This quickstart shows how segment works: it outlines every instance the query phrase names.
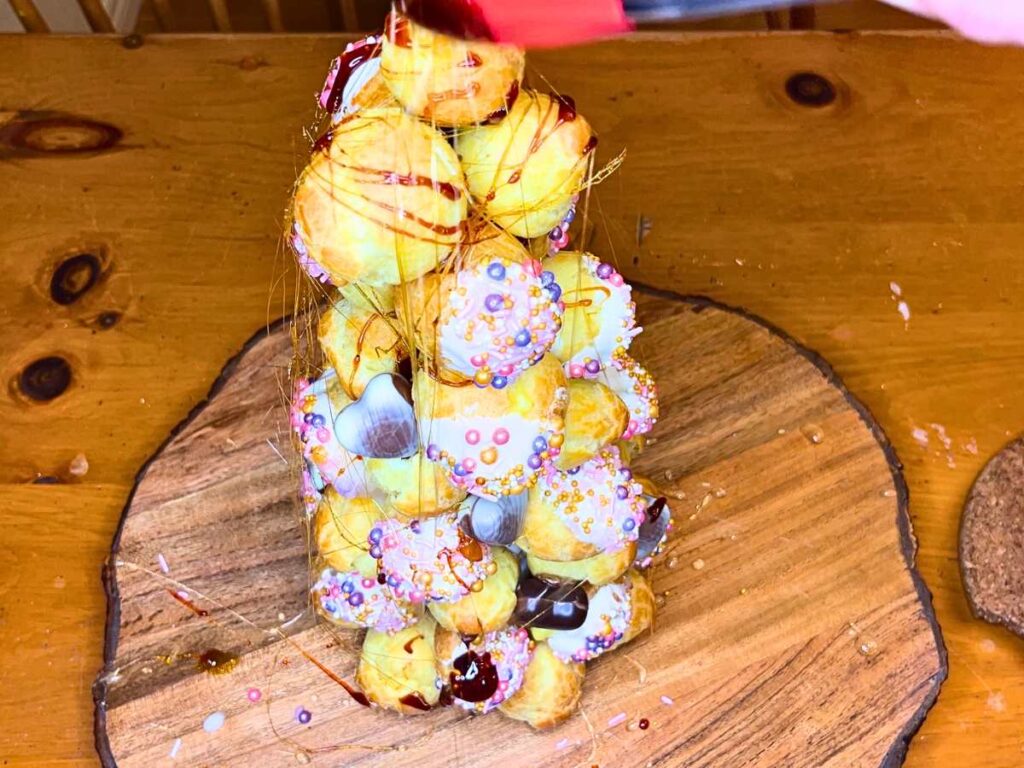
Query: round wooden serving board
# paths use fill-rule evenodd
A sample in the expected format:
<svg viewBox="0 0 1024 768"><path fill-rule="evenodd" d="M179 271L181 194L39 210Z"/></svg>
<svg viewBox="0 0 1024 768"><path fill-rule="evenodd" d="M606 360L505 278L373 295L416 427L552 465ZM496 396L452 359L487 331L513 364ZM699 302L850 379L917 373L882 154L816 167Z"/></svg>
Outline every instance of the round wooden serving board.
<svg viewBox="0 0 1024 768"><path fill-rule="evenodd" d="M225 370L206 403L196 409L138 476L105 575L109 601L105 672L96 684L98 746L106 766L387 766L393 768L552 766L843 766L897 766L946 675L945 655L929 596L915 572L905 487L890 445L868 413L852 399L825 364L781 334L744 314L704 302L637 291L643 333L634 348L660 383L662 418L636 468L669 490L676 529L670 546L651 571L655 592L665 597L653 632L589 665L581 713L551 732L536 732L497 713L473 718L452 707L410 718L359 706L330 675L352 681L360 637L316 622L307 607L309 541L297 495L297 459L291 449L282 397L293 342L286 326L256 337ZM237 653L241 661L220 676L199 671L194 656L212 648ZM299 706L313 714L308 725L296 721Z"/></svg>

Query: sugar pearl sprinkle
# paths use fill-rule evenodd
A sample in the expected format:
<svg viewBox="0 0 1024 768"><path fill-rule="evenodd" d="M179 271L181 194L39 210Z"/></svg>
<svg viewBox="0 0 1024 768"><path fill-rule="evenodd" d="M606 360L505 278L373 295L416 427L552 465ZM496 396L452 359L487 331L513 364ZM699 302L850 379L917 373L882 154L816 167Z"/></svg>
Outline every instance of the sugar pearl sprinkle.
<svg viewBox="0 0 1024 768"><path fill-rule="evenodd" d="M478 653L488 653L498 672L499 682L497 690L489 699L481 702L470 702L455 698L453 702L464 709L483 714L491 711L517 692L523 684L526 669L533 655L534 644L525 628L508 628L486 634L481 640L473 644L472 649ZM455 645L450 657L445 664L445 677L453 668L453 662L465 652L465 646L460 643Z"/></svg>
<svg viewBox="0 0 1024 768"><path fill-rule="evenodd" d="M570 206L560 224L551 230L548 235L548 255L554 255L568 246L569 242L569 229L575 218L578 199L578 194L573 196Z"/></svg>
<svg viewBox="0 0 1024 768"><path fill-rule="evenodd" d="M553 343L561 327L563 308L560 301L561 290L552 273L542 270L540 262L527 257L523 262L501 259L478 263L459 272L454 287L448 297L448 307L439 330L441 355L446 366L470 378L480 387L504 388L520 373L538 362Z"/></svg>
<svg viewBox="0 0 1024 768"><path fill-rule="evenodd" d="M296 257L297 262L304 271L314 280L329 286L333 284L327 273L310 255L306 243L307 238L298 223L294 223L288 241Z"/></svg>
<svg viewBox="0 0 1024 768"><path fill-rule="evenodd" d="M364 577L357 570L341 573L326 567L311 590L321 611L330 618L340 623L365 627L392 634L414 624L420 617L422 611L413 604L411 585L394 578L381 583L376 579Z"/></svg>
<svg viewBox="0 0 1024 768"><path fill-rule="evenodd" d="M539 481L537 489L544 501L579 540L592 545L605 553L617 552L629 543L637 540L640 526L645 518L645 504L642 486L634 480L631 470L624 465L617 447L610 446L601 450L597 456L568 471L560 471L552 467L547 469Z"/></svg>
<svg viewBox="0 0 1024 768"><path fill-rule="evenodd" d="M574 630L555 632L547 641L553 653L567 663L589 661L612 649L622 638L629 627L632 616L631 593L631 582L607 584L600 588L590 600L586 620L582 626Z"/></svg>
<svg viewBox="0 0 1024 768"><path fill-rule="evenodd" d="M538 471L552 462L560 453L564 437L564 422L559 413L563 412L568 396L566 388L559 388L546 416L538 418L528 418L517 413L509 413L501 417L472 417L420 419L421 434L429 434L431 438L426 451L428 458L449 468L451 482L477 495L491 499L530 488L535 483Z"/></svg>
<svg viewBox="0 0 1024 768"><path fill-rule="evenodd" d="M659 415L659 408L657 388L654 377L623 349L619 348L612 355L611 365L605 367L602 381L617 395L621 398L627 407L629 415L626 429L620 438L627 440L651 431Z"/></svg>
<svg viewBox="0 0 1024 768"><path fill-rule="evenodd" d="M478 561L470 561L460 549L466 536L458 529L458 512L452 512L425 520L415 520L407 525L394 521L381 521L369 532L370 555L380 560L382 572L387 576L388 584L409 585L404 598L413 603L434 602L453 602L482 587L483 580L495 569L489 548L483 543L475 544L480 547L481 557Z"/></svg>
<svg viewBox="0 0 1024 768"><path fill-rule="evenodd" d="M360 458L345 449L337 439L334 432L334 418L338 411L331 402L328 389L336 377L332 370L313 382L306 379L296 380L290 412L291 426L299 441L314 490L321 490L329 481L341 496L349 498L366 495L367 491Z"/></svg>
<svg viewBox="0 0 1024 768"><path fill-rule="evenodd" d="M564 364L566 375L572 378L595 378L618 350L627 351L632 341L643 329L636 325L635 304L631 298L631 287L611 265L600 261L592 254L582 254L580 264L582 270L579 287L565 286L563 300L567 308L563 322L566 326L565 336L585 341ZM597 322L585 321L582 316L574 315L577 310L588 316L598 313ZM589 301L586 306L569 309L575 302ZM597 329L592 338L586 339L585 336L595 325Z"/></svg>

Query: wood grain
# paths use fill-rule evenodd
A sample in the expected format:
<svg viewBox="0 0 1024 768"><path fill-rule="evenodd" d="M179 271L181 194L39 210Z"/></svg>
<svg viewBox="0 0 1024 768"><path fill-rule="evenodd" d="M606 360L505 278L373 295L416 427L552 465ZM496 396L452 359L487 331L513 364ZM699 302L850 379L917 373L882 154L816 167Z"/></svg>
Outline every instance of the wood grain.
<svg viewBox="0 0 1024 768"><path fill-rule="evenodd" d="M629 146L622 172L599 187L592 205L614 234L615 254L601 226L593 247L635 280L746 307L824 355L886 430L905 466L922 573L932 592L950 652L950 679L908 754L911 768L971 765L1012 768L1021 761L1020 713L1024 704L1024 642L970 616L955 560L961 502L981 467L1024 423L1024 337L1019 319L1024 311L1024 205L1017 190L1024 173L1024 100L1017 99L1024 52L970 45L945 34L799 34L777 35L665 35L531 56L531 66L573 95L602 136L601 159ZM206 392L223 364L256 329L291 309L293 293L279 244L283 206L308 146L301 134L328 63L344 42L334 37L154 37L127 49L119 38L11 37L0 44L0 82L5 122L21 110L54 110L119 127L124 136L113 149L87 154L2 156L0 206L7 216L0 231L0 376L9 384L33 360L59 352L71 362L73 378L66 393L44 405L31 405L9 386L0 400L0 682L20 695L0 699L0 753L12 766L95 766L89 686L100 665L104 604L98 572L137 470ZM57 305L48 292L55 265L85 248L106 254L104 277L74 304ZM795 71L819 71L840 85L841 108L799 108L785 96L784 83ZM890 293L890 280L899 283L913 315L905 326ZM90 462L86 477L71 476L68 465L81 452ZM635 244L638 217L649 219L652 229L640 248ZM98 322L105 312L120 313L114 326ZM60 484L31 484L40 476L61 479Z"/></svg>
<svg viewBox="0 0 1024 768"><path fill-rule="evenodd" d="M357 633L317 626L307 609L309 535L297 492L299 460L289 441L281 390L293 354L288 327L260 337L229 365L209 400L146 465L125 512L107 574L111 605L105 673L97 686L99 740L109 745L108 766L152 765L181 737L187 764L291 766L299 754L313 756L362 742L375 748L347 756L346 765L491 766L507 765L564 766L584 760L627 768L646 765L895 766L946 676L945 658L927 594L911 569L914 547L905 507L906 493L891 450L874 421L811 356L749 318L707 304L644 296L638 301L645 359L665 395L655 443L635 466L674 494L675 538L652 570L653 587L666 597L654 633L590 666L583 706L599 736L591 741L582 715L544 735L501 717L469 718L452 711L411 719L363 709L301 653L305 651L349 679L358 657ZM215 680L196 670L195 657L210 647L240 654L240 669ZM644 732L603 725L619 711L655 723ZM211 736L200 733L205 717L226 710L230 724ZM316 711L314 727L298 727L285 715L301 706ZM186 590L195 611L175 600L167 590ZM250 687L267 692L257 708L245 698ZM563 738L574 747L553 749ZM160 557L174 566L164 574Z"/></svg>

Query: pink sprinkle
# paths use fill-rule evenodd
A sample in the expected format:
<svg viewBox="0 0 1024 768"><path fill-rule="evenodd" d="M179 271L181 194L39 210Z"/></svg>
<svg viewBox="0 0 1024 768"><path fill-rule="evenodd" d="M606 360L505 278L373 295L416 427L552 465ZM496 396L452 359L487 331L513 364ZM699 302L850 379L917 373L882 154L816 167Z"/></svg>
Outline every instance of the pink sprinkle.
<svg viewBox="0 0 1024 768"><path fill-rule="evenodd" d="M177 593L178 596L183 599L189 599L190 596L188 592L184 590L179 590Z"/></svg>
<svg viewBox="0 0 1024 768"><path fill-rule="evenodd" d="M256 688L249 688L247 692L247 698L250 702L255 703L261 700L262 694L260 690Z"/></svg>
<svg viewBox="0 0 1024 768"><path fill-rule="evenodd" d="M182 743L182 739L177 737L174 742L170 751L169 756L171 759L175 759L181 747Z"/></svg>
<svg viewBox="0 0 1024 768"><path fill-rule="evenodd" d="M582 365L576 364L572 364L570 367L570 378L582 378L584 374L584 369Z"/></svg>
<svg viewBox="0 0 1024 768"><path fill-rule="evenodd" d="M471 445L475 445L479 442L480 438L480 434L476 429L471 429L466 432L465 437L467 443Z"/></svg>
<svg viewBox="0 0 1024 768"><path fill-rule="evenodd" d="M622 275L616 272L611 275L608 281L613 285L617 287L621 286L625 283Z"/></svg>
<svg viewBox="0 0 1024 768"><path fill-rule="evenodd" d="M169 573L169 568L165 558L162 553L158 553L156 557L159 566L162 572L165 574Z"/></svg>
<svg viewBox="0 0 1024 768"><path fill-rule="evenodd" d="M620 713L610 718L607 724L609 728L615 727L621 724L626 721L627 717L626 712L620 712Z"/></svg>
<svg viewBox="0 0 1024 768"><path fill-rule="evenodd" d="M498 445L503 445L508 443L510 436L508 430L504 428L497 428L493 434L493 441Z"/></svg>
<svg viewBox="0 0 1024 768"><path fill-rule="evenodd" d="M471 364L476 367L480 367L484 365L485 361L483 357L479 354L471 357L470 360Z"/></svg>
<svg viewBox="0 0 1024 768"><path fill-rule="evenodd" d="M672 706L674 703L673 699L666 695L662 695L660 698L661 702L667 706Z"/></svg>
<svg viewBox="0 0 1024 768"><path fill-rule="evenodd" d="M555 746L556 750L563 750L569 747L571 743L568 738L564 738L557 742Z"/></svg>
<svg viewBox="0 0 1024 768"><path fill-rule="evenodd" d="M471 472L476 468L476 463L474 459L470 458L467 458L462 461L463 467L467 472Z"/></svg>

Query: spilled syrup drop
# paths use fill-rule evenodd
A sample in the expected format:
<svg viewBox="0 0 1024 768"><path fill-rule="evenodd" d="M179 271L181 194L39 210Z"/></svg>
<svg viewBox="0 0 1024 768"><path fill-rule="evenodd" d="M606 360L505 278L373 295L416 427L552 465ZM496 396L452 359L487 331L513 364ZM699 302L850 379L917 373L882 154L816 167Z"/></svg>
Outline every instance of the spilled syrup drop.
<svg viewBox="0 0 1024 768"><path fill-rule="evenodd" d="M196 664L199 670L214 675L221 675L229 673L238 665L239 660L239 656L236 654L216 649L209 649L196 656Z"/></svg>

